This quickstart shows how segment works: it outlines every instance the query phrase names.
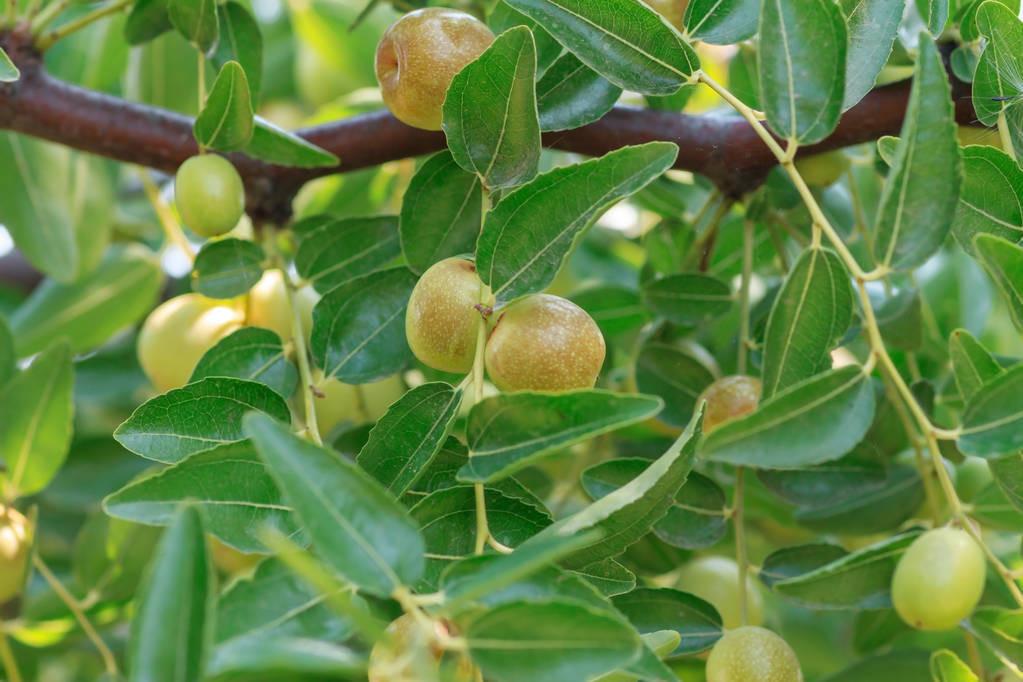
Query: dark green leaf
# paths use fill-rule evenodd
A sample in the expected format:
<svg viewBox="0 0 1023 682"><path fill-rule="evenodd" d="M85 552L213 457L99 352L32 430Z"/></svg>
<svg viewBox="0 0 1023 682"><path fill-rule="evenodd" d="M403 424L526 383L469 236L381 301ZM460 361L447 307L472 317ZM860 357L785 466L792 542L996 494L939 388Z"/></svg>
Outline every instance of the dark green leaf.
<svg viewBox="0 0 1023 682"><path fill-rule="evenodd" d="M997 148L989 146L972 145L963 148L963 180L952 230L959 245L969 253L974 254L974 237L979 234L992 234L1016 242L1023 240L1023 204L1020 199L1023 194L1023 172L1014 159Z"/></svg>
<svg viewBox="0 0 1023 682"><path fill-rule="evenodd" d="M537 104L539 111L541 131L557 131L577 128L600 119L612 108L622 94L622 90L585 65L573 53L565 53L546 71L536 86Z"/></svg>
<svg viewBox="0 0 1023 682"><path fill-rule="evenodd" d="M911 649L902 649L862 659L839 672L826 678L821 682L861 682L865 680L872 680L876 682L933 682L929 670L929 652Z"/></svg>
<svg viewBox="0 0 1023 682"><path fill-rule="evenodd" d="M373 479L354 464L333 453L297 437L285 426L263 415L250 415L245 420L245 430L301 521L317 551L344 578L369 593L387 597L398 587L415 583L422 574L424 567L424 543L418 528L402 507Z"/></svg>
<svg viewBox="0 0 1023 682"><path fill-rule="evenodd" d="M398 220L390 215L361 218L349 218L329 221L315 229L303 232L295 260L295 264L299 274L311 283L320 293L325 293L353 279L370 273L395 261L400 254L398 230Z"/></svg>
<svg viewBox="0 0 1023 682"><path fill-rule="evenodd" d="M626 594L616 596L612 601L615 607L624 614L641 633L649 633L666 629L676 631L681 637L680 643L670 655L677 656L694 654L709 649L723 634L721 617L711 604L688 593L673 589L640 588Z"/></svg>
<svg viewBox="0 0 1023 682"><path fill-rule="evenodd" d="M630 570L613 559L605 559L575 570L573 573L583 578L603 595L609 597L628 592L635 588L637 584L637 578Z"/></svg>
<svg viewBox="0 0 1023 682"><path fill-rule="evenodd" d="M194 289L208 297L222 299L230 299L244 294L259 281L263 273L263 263L266 258L262 248L252 241L231 238L208 242L203 247L194 261L192 276Z"/></svg>
<svg viewBox="0 0 1023 682"><path fill-rule="evenodd" d="M892 51L905 4L903 0L840 0L840 4L846 15L849 43L846 58L845 88L842 109L847 110L860 101L873 87L881 70L885 65Z"/></svg>
<svg viewBox="0 0 1023 682"><path fill-rule="evenodd" d="M956 329L950 337L949 349L954 375L960 392L964 400L970 400L982 386L1002 373L1003 369L991 354L967 331L963 329Z"/></svg>
<svg viewBox="0 0 1023 682"><path fill-rule="evenodd" d="M257 116L254 120L253 137L242 151L247 155L266 162L301 168L321 168L337 166L340 162L337 156L294 134L286 131Z"/></svg>
<svg viewBox="0 0 1023 682"><path fill-rule="evenodd" d="M686 7L684 22L689 35L693 38L712 44L729 45L741 42L750 38L756 33L759 20L761 0L691 0Z"/></svg>
<svg viewBox="0 0 1023 682"><path fill-rule="evenodd" d="M444 105L444 129L450 151L454 159L462 168L479 176L488 188L497 189L519 185L536 176L541 148L540 132L535 91L536 51L531 31L525 27L516 27L500 35L483 54L457 74L449 87Z"/></svg>
<svg viewBox="0 0 1023 682"><path fill-rule="evenodd" d="M708 318L722 315L728 311L732 304L732 294L728 284L716 278L701 274L687 273L671 275L647 282L643 287L642 294L645 305L655 313L678 325L690 325L698 323Z"/></svg>
<svg viewBox="0 0 1023 682"><path fill-rule="evenodd" d="M976 13L976 23L979 33L988 39L975 71L973 83L973 101L979 121L988 126L996 125L1000 114L1023 92L1023 88L1018 75L1023 72L1023 25L1014 11L999 2L986 2L981 4Z"/></svg>
<svg viewBox="0 0 1023 682"><path fill-rule="evenodd" d="M982 233L974 239L974 247L979 258L1003 295L1008 307L1009 314L1018 329L1023 330L1023 247L997 236Z"/></svg>
<svg viewBox="0 0 1023 682"><path fill-rule="evenodd" d="M248 381L263 383L283 397L290 397L294 392L298 379L297 369L287 359L279 336L270 330L252 327L245 327L224 338L205 354L192 373L189 383L194 383L209 377L231 377Z"/></svg>
<svg viewBox="0 0 1023 682"><path fill-rule="evenodd" d="M936 38L941 34L948 20L949 12L949 0L916 0L916 6L929 33Z"/></svg>
<svg viewBox="0 0 1023 682"><path fill-rule="evenodd" d="M129 45L141 45L154 39L173 28L168 12L169 0L137 0L132 6L125 24L124 31L125 39Z"/></svg>
<svg viewBox="0 0 1023 682"><path fill-rule="evenodd" d="M653 338L642 344L636 361L635 376L638 391L659 396L665 401L665 409L658 415L658 419L678 428L684 427L691 417L696 407L696 402L703 390L716 379L713 369L700 359L704 355L698 347L694 348L675 343L669 343Z"/></svg>
<svg viewBox="0 0 1023 682"><path fill-rule="evenodd" d="M988 460L991 473L1006 499L1019 511L1023 511L1023 452L1005 457Z"/></svg>
<svg viewBox="0 0 1023 682"><path fill-rule="evenodd" d="M540 24L518 11L513 9L507 3L498 1L487 18L494 34L500 34L516 26L526 26L532 31L536 45L537 52L538 74L542 74L557 60L564 50L560 43L553 38Z"/></svg>
<svg viewBox="0 0 1023 682"><path fill-rule="evenodd" d="M253 137L254 115L251 95L245 71L238 62L228 61L221 69L214 83L203 108L196 120L193 129L196 140L202 147L223 151L233 151L245 148ZM176 3L182 0L171 0Z"/></svg>
<svg viewBox="0 0 1023 682"><path fill-rule="evenodd" d="M359 680L365 675L367 661L364 654L346 645L336 644L317 637L276 637L267 639L246 638L228 643L215 649L207 667L207 679L212 681L229 680L283 679L295 676L304 679Z"/></svg>
<svg viewBox="0 0 1023 682"><path fill-rule="evenodd" d="M850 494L844 491L838 494L841 499L821 500L813 505L796 510L795 518L802 526L820 533L829 533L855 535L868 535L888 531L899 527L916 513L924 502L923 480L914 466L893 465L887 473L886 479L868 489Z"/></svg>
<svg viewBox="0 0 1023 682"><path fill-rule="evenodd" d="M181 35L206 55L211 55L219 39L219 24L215 0L168 0L168 14L171 22Z"/></svg>
<svg viewBox="0 0 1023 682"><path fill-rule="evenodd" d="M15 351L15 343L9 327L4 318L0 315L0 389L16 374L17 370L16 363L17 359L17 355Z"/></svg>
<svg viewBox="0 0 1023 682"><path fill-rule="evenodd" d="M984 383L968 402L962 418L962 429L957 442L960 450L966 454L989 458L1010 454L1023 448L1023 365L1018 365Z"/></svg>
<svg viewBox="0 0 1023 682"><path fill-rule="evenodd" d="M20 77L20 71L4 50L0 47L0 83L7 83L16 82Z"/></svg>
<svg viewBox="0 0 1023 682"><path fill-rule="evenodd" d="M587 288L572 295L571 299L591 316L606 337L625 333L638 329L647 321L649 316L643 306L639 295L635 290L625 287L613 285L602 285Z"/></svg>
<svg viewBox="0 0 1023 682"><path fill-rule="evenodd" d="M258 102L261 90L263 66L263 37L258 22L246 6L236 0L230 0L218 6L218 18L220 29L220 39L211 59L215 66L220 68L230 61L238 62L245 72L253 102Z"/></svg>

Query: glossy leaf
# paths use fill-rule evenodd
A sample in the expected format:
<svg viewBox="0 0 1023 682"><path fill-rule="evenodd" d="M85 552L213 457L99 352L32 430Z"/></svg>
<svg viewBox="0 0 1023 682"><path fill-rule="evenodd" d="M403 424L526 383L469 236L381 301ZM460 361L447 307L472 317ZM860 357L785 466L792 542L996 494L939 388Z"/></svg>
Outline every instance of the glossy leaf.
<svg viewBox="0 0 1023 682"><path fill-rule="evenodd" d="M125 39L129 45L141 45L154 39L173 28L169 15L169 0L137 0L132 6L125 24L124 31Z"/></svg>
<svg viewBox="0 0 1023 682"><path fill-rule="evenodd" d="M340 162L337 156L292 133L286 131L257 116L254 120L254 125L252 138L242 151L247 155L266 162L301 168L320 168L337 166Z"/></svg>
<svg viewBox="0 0 1023 682"><path fill-rule="evenodd" d="M963 453L987 458L1007 455L1023 448L1023 366L1017 365L985 383L969 400L962 417L962 427L957 443Z"/></svg>
<svg viewBox="0 0 1023 682"><path fill-rule="evenodd" d="M839 500L823 501L796 510L795 518L802 526L820 533L830 533L856 535L868 535L897 529L917 512L925 500L923 482L915 467L894 465L887 471L887 477L878 484L857 494L845 494Z"/></svg>
<svg viewBox="0 0 1023 682"><path fill-rule="evenodd" d="M413 177L403 197L400 224L401 249L410 268L419 275L439 260L473 251L479 233L482 217L482 186L479 177L462 169L455 161L450 152L445 151L433 156L422 165Z"/></svg>
<svg viewBox="0 0 1023 682"><path fill-rule="evenodd" d="M466 429L470 456L468 463L459 471L459 481L487 483L502 479L550 454L574 444L656 415L663 405L661 400L652 396L618 394L600 390L583 390L555 394L547 393L519 392L491 397L473 406L469 415Z"/></svg>
<svg viewBox="0 0 1023 682"><path fill-rule="evenodd" d="M730 287L724 282L716 278L696 273L685 273L659 278L646 283L643 288L642 294L645 305L655 313L678 325L690 325L703 321L708 318L723 315L731 308L733 300Z"/></svg>
<svg viewBox="0 0 1023 682"><path fill-rule="evenodd" d="M203 108L196 120L193 129L195 137L199 144L204 147L221 151L232 151L243 149L253 137L254 116L252 99L245 71L238 62L228 61L221 69L214 83ZM171 0L176 3L182 0Z"/></svg>
<svg viewBox="0 0 1023 682"><path fill-rule="evenodd" d="M219 39L219 23L215 0L168 0L168 15L173 26L177 29L179 33L206 55L210 55L216 46Z"/></svg>
<svg viewBox="0 0 1023 682"><path fill-rule="evenodd" d="M384 267L394 262L400 254L397 218L390 216L363 217L328 221L316 229L303 232L295 258L295 264L299 274L310 283L321 293L326 293L340 285Z"/></svg>
<svg viewBox="0 0 1023 682"><path fill-rule="evenodd" d="M761 0L692 0L686 5L684 21L689 35L693 38L711 44L730 45L750 38L756 33L759 20Z"/></svg>
<svg viewBox="0 0 1023 682"><path fill-rule="evenodd" d="M243 69L247 80L253 103L258 102L262 84L263 60L263 41L261 29L256 19L246 6L236 0L230 0L219 5L217 9L220 32L220 39L211 58L214 65L219 68L232 61L237 62Z"/></svg>
<svg viewBox="0 0 1023 682"><path fill-rule="evenodd" d="M0 47L0 83L9 83L16 82L20 77L20 71L4 50Z"/></svg>
<svg viewBox="0 0 1023 682"><path fill-rule="evenodd" d="M429 466L445 442L461 403L463 392L443 382L422 384L408 392L388 409L370 432L367 442L358 455L357 463L398 498L412 487Z"/></svg>
<svg viewBox="0 0 1023 682"><path fill-rule="evenodd" d="M614 204L645 186L671 166L679 150L673 143L655 142L643 145L623 148L596 159L550 171L510 193L487 215L476 249L478 274L501 302L545 289L554 278L579 235Z"/></svg>
<svg viewBox="0 0 1023 682"><path fill-rule="evenodd" d="M723 633L721 617L712 605L688 593L673 589L639 588L628 593L616 596L612 601L615 607L624 614L641 633L649 633L665 629L673 630L681 636L681 641L671 653L672 656L689 655L710 649Z"/></svg>
<svg viewBox="0 0 1023 682"><path fill-rule="evenodd" d="M691 417L701 392L717 378L713 369L706 364L698 348L693 348L652 338L643 343L636 360L635 377L637 388L644 393L660 396L665 401L665 408L658 416L659 420L676 427L684 427Z"/></svg>
<svg viewBox="0 0 1023 682"><path fill-rule="evenodd" d="M452 157L466 171L477 174L488 188L497 189L519 185L536 176L541 147L535 85L536 67L536 50L531 31L524 27L516 27L500 35L483 54L456 75L448 90L444 105L444 130Z"/></svg>
<svg viewBox="0 0 1023 682"><path fill-rule="evenodd" d="M250 415L245 420L245 430L291 505L319 554L345 579L371 594L388 597L399 586L413 584L422 575L424 544L418 528L402 507L373 479L354 464L324 449L297 437L285 426L263 415Z"/></svg>
<svg viewBox="0 0 1023 682"><path fill-rule="evenodd" d="M1010 156L992 146L971 145L963 148L963 180L952 230L959 245L969 253L974 254L974 237L979 234L989 234L1001 237L1017 243L1023 240L1023 203L1020 198L1023 194L1023 171Z"/></svg>
<svg viewBox="0 0 1023 682"><path fill-rule="evenodd" d="M981 261L1001 292L1009 310L1009 314L1018 329L1023 330L1023 247L999 237L991 235L978 235L974 240L975 249Z"/></svg>
<svg viewBox="0 0 1023 682"><path fill-rule="evenodd" d="M849 43L846 58L845 88L842 107L843 111L857 104L874 86L880 72L887 62L892 51L905 4L903 0L839 0L846 17Z"/></svg>
<svg viewBox="0 0 1023 682"><path fill-rule="evenodd" d="M266 258L261 246L251 241L231 238L206 243L195 259L192 275L195 290L210 298L230 299L244 294L259 281L263 273L263 264Z"/></svg>
<svg viewBox="0 0 1023 682"><path fill-rule="evenodd" d="M506 0L507 4L534 20L584 63L619 87L649 95L667 95L676 92L700 66L694 50L660 16L643 4L629 0L609 0L598 4L582 0Z"/></svg>
<svg viewBox="0 0 1023 682"><path fill-rule="evenodd" d="M154 398L141 405L114 433L114 437L126 448L143 457L170 464L181 461L190 455L244 439L241 420L249 411L259 411L285 422L290 422L290 411L283 398L263 384L226 377L210 377Z"/></svg>
<svg viewBox="0 0 1023 682"><path fill-rule="evenodd" d="M978 682L978 676L953 652L947 649L934 652L931 657L931 671L935 682Z"/></svg>
<svg viewBox="0 0 1023 682"><path fill-rule="evenodd" d="M592 317L605 337L629 332L639 328L650 318L642 303L639 294L631 288L612 285L588 287L572 295L571 299Z"/></svg>
<svg viewBox="0 0 1023 682"><path fill-rule="evenodd" d="M760 35L777 37L760 43L758 58L758 73L761 104L771 128L782 137L804 144L816 142L827 136L837 125L844 97L847 36L845 21L839 6L831 0L762 0L759 28Z"/></svg>
<svg viewBox="0 0 1023 682"><path fill-rule="evenodd" d="M569 52L564 54L548 68L535 87L541 131L557 131L577 128L600 119L612 108L622 94L622 89L612 83L580 61L574 54Z"/></svg>
<svg viewBox="0 0 1023 682"><path fill-rule="evenodd" d="M860 442L872 422L875 405L873 388L860 367L851 366L821 374L787 388L761 404L757 411L746 417L731 421L717 428L704 439L701 454L710 460L761 468L788 468L824 462L840 458Z"/></svg>
<svg viewBox="0 0 1023 682"><path fill-rule="evenodd" d="M193 371L189 383L194 383L210 377L230 377L264 384L283 397L288 398L294 393L298 380L298 373L295 367L287 358L280 337L270 330L252 327L246 327L235 332L220 341L204 355Z"/></svg>
<svg viewBox="0 0 1023 682"><path fill-rule="evenodd" d="M996 125L1000 114L1023 92L1023 86L1018 77L1023 71L1023 25L1015 12L1000 2L986 2L981 4L976 13L976 23L979 33L988 39L975 70L973 84L973 100L977 116L980 122L988 126Z"/></svg>
<svg viewBox="0 0 1023 682"><path fill-rule="evenodd" d="M982 386L1002 373L1003 369L991 354L967 331L959 328L950 335L949 349L954 375L960 392L965 401L972 398Z"/></svg>

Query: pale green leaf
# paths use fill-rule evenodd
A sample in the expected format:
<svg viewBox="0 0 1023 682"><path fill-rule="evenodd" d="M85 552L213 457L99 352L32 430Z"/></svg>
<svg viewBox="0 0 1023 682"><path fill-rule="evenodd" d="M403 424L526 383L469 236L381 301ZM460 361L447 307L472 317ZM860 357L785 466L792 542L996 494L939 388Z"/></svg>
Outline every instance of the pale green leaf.
<svg viewBox="0 0 1023 682"><path fill-rule="evenodd" d="M1018 329L1023 330L1023 247L997 236L982 233L974 239L974 248L986 270L993 279L1007 304L1009 314Z"/></svg>

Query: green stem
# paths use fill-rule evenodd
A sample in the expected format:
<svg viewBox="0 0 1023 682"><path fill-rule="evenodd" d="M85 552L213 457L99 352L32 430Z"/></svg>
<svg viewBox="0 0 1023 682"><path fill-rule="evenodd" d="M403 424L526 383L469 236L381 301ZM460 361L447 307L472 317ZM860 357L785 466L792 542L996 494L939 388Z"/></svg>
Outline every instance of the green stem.
<svg viewBox="0 0 1023 682"><path fill-rule="evenodd" d="M732 200L722 197L706 228L700 234L689 250L683 266L684 270L696 268L704 258L709 244L716 238L718 230L722 221L732 207ZM694 222L694 229L698 225Z"/></svg>
<svg viewBox="0 0 1023 682"><path fill-rule="evenodd" d="M744 626L748 624L748 606L747 583L749 568L745 529L744 508L745 468L738 465L735 472L735 482L732 519L735 531L736 559L739 568L738 579L738 599L740 606L741 622Z"/></svg>
<svg viewBox="0 0 1023 682"><path fill-rule="evenodd" d="M486 320L481 314L478 326L476 351L472 370L473 404L477 403L483 398L484 380L484 367L486 336ZM476 520L475 554L482 554L491 537L488 520L484 486L480 483L474 484ZM481 300L487 297L482 291Z"/></svg>
<svg viewBox="0 0 1023 682"><path fill-rule="evenodd" d="M3 28L11 28L17 23L18 0L8 0L5 18L3 24Z"/></svg>
<svg viewBox="0 0 1023 682"><path fill-rule="evenodd" d="M173 212L161 195L158 188L154 182L148 169L140 168L139 175L144 191L156 215L168 242L175 244L184 254L188 259L190 263L194 263L196 256L195 250L186 237L180 225Z"/></svg>
<svg viewBox="0 0 1023 682"><path fill-rule="evenodd" d="M38 37L44 29L62 13L70 5L70 0L56 0L34 15L30 25L31 32L34 36Z"/></svg>
<svg viewBox="0 0 1023 682"><path fill-rule="evenodd" d="M737 366L737 374L747 374L748 354L750 344L750 288L753 266L754 226L752 221L747 219L744 223L742 278L740 288L740 321Z"/></svg>
<svg viewBox="0 0 1023 682"><path fill-rule="evenodd" d="M58 27L36 41L37 48L42 51L49 49L54 43L87 27L98 20L117 13L131 6L134 0L116 0L116 1L85 14L80 17Z"/></svg>
<svg viewBox="0 0 1023 682"><path fill-rule="evenodd" d="M9 643L7 635L2 622L0 622L0 660L2 660L4 671L9 682L23 682L23 678L20 673L15 657Z"/></svg>

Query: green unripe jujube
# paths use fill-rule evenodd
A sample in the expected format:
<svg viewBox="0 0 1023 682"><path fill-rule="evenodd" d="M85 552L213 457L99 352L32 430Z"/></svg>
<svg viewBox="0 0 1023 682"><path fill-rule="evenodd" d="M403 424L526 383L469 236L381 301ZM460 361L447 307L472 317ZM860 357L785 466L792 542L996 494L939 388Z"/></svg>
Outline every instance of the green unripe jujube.
<svg viewBox="0 0 1023 682"><path fill-rule="evenodd" d="M20 595L23 589L31 550L32 540L31 525L26 517L13 508L0 506L0 605L5 604Z"/></svg>
<svg viewBox="0 0 1023 682"><path fill-rule="evenodd" d="M964 461L957 466L955 472L955 487L961 500L970 502L994 480L987 461L978 457L966 457Z"/></svg>
<svg viewBox="0 0 1023 682"><path fill-rule="evenodd" d="M738 627L743 624L738 587L739 565L727 557L709 556L695 559L684 566L679 572L677 586L682 590L697 596L713 605L722 617L725 628L729 629ZM763 598L753 577L747 574L746 590L747 612L747 624L752 625L760 625L763 621Z"/></svg>
<svg viewBox="0 0 1023 682"><path fill-rule="evenodd" d="M795 167L806 183L812 187L826 187L838 181L850 167L850 159L840 151L833 151L800 158L796 160Z"/></svg>
<svg viewBox="0 0 1023 682"><path fill-rule="evenodd" d="M445 372L466 373L472 368L482 317L476 307L481 301L482 286L472 262L458 258L449 258L433 265L422 276L413 290L406 312L406 335L410 348L419 360L428 366Z"/></svg>
<svg viewBox="0 0 1023 682"><path fill-rule="evenodd" d="M762 385L758 378L742 375L734 375L717 380L705 389L698 399L706 401L703 429L705 434L729 421L743 417L753 412L757 409L761 395Z"/></svg>
<svg viewBox="0 0 1023 682"><path fill-rule="evenodd" d="M485 352L486 368L494 384L503 391L537 390L556 391L589 388L594 386L604 361L606 349L602 334L593 319L580 307L568 300L547 294L537 294L522 299L512 304L500 314L488 340Z"/></svg>
<svg viewBox="0 0 1023 682"><path fill-rule="evenodd" d="M222 157L212 154L204 154L187 159L177 171L175 182L175 201L182 220L187 227L200 236L213 237L225 234L235 227L244 213L245 194L242 180L233 165Z"/></svg>
<svg viewBox="0 0 1023 682"><path fill-rule="evenodd" d="M982 550L965 530L948 527L925 532L911 544L899 561L892 581L892 597L896 612L909 626L922 630L950 630L973 612L983 593L985 581L985 558Z"/></svg>
<svg viewBox="0 0 1023 682"><path fill-rule="evenodd" d="M798 659L794 651L782 638L770 631L759 627L748 626L726 631L713 648L707 662L707 682L802 682L803 677Z"/></svg>

